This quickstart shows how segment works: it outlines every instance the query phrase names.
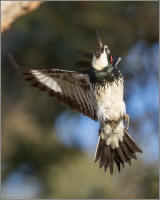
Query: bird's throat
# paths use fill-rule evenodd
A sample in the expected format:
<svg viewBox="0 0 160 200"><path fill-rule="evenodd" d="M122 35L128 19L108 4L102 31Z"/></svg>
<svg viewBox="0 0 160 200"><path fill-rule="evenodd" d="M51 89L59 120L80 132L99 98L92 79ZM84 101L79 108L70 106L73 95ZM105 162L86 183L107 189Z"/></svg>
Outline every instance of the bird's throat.
<svg viewBox="0 0 160 200"><path fill-rule="evenodd" d="M116 74L114 67L111 65L109 66L104 68L103 70L99 71L94 69L92 75L92 82L104 82L102 81L113 82L115 79L116 77L117 79Z"/></svg>

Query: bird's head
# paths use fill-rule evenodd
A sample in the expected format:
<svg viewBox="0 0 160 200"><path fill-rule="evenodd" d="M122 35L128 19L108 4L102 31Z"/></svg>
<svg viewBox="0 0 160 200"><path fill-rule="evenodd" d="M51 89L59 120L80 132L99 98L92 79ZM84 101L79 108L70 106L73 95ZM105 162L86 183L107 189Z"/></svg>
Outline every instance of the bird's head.
<svg viewBox="0 0 160 200"><path fill-rule="evenodd" d="M97 47L93 55L92 63L92 67L97 70L100 71L107 67L109 67L111 64L113 67L117 66L117 65L121 59L120 57L116 56L112 56L110 55L110 51L107 45L104 45L98 31L96 31Z"/></svg>

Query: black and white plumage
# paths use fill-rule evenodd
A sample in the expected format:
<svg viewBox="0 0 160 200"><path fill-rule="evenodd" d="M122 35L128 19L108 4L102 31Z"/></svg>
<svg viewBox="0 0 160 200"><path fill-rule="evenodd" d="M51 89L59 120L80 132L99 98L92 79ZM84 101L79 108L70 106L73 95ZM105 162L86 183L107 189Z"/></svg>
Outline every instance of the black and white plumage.
<svg viewBox="0 0 160 200"><path fill-rule="evenodd" d="M131 165L131 159L136 159L136 152L143 152L135 143L128 133L128 127L125 126L125 122L128 118L126 111L125 103L123 99L123 92L124 88L123 83L123 78L117 66L121 58L112 56L110 55L110 51L107 45L103 45L102 40L97 32L97 40L98 44L89 68L82 72L78 72L54 69L17 69L24 75L24 79L31 82L33 86L37 87L47 92L50 96L54 97L71 108L97 121L98 120L100 124L99 133L99 138L95 155L95 162L99 160L99 165L100 167L104 166L105 172L108 166L112 174L113 172L113 166L115 162L119 171L121 164L124 168L124 163L127 162ZM90 54L84 52L80 52L84 57L91 58ZM88 66L90 62L80 61L79 64L87 63Z"/></svg>

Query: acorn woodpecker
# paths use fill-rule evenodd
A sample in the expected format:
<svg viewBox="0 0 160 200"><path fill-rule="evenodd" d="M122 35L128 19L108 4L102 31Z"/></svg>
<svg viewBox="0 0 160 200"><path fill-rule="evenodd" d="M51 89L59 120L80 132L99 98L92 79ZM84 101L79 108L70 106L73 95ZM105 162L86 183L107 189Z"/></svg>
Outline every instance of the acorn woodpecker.
<svg viewBox="0 0 160 200"><path fill-rule="evenodd" d="M123 77L117 66L121 58L111 55L110 50L107 45L104 45L98 32L96 32L97 46L91 60L88 64L89 68L80 72L56 69L17 69L24 75L24 79L31 82L33 86L37 87L41 90L45 91L52 97L57 98L60 102L65 104L71 108L89 117L94 120L99 121L100 125L98 136L99 136L97 147L96 149L94 162L99 161L100 169L103 165L105 172L108 166L112 175L114 163L116 164L119 172L122 164L123 168L126 161L130 166L131 162L131 159L136 159L136 152L142 152L128 133L129 123L129 115L126 114L126 107L123 99L124 85ZM91 54L80 51L86 57L91 58ZM79 64L86 65L85 61L80 61ZM16 65L12 57L12 64Z"/></svg>

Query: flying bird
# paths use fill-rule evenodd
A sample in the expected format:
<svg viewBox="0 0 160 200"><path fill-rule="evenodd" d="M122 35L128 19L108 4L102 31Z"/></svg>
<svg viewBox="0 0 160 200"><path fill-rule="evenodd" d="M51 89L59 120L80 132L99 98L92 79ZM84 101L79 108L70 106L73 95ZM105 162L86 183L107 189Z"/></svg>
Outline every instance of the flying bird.
<svg viewBox="0 0 160 200"><path fill-rule="evenodd" d="M90 61L79 61L77 64L88 68L80 72L57 69L23 69L17 66L17 64L11 55L10 57L12 64L17 67L17 70L24 75L24 79L32 83L32 85L48 93L52 97L56 98L62 103L94 120L99 121L100 126L98 134L98 142L94 160L95 162L99 161L99 168L103 166L105 171L109 167L111 175L113 172L113 167L115 162L119 172L121 168L126 162L131 166L131 159L137 159L136 152L142 153L142 151L134 141L128 132L129 124L129 116L126 112L126 107L123 99L124 89L124 84L123 77L118 67L118 63L120 62L121 58L117 56L112 56L109 47L103 43L101 38L98 32L96 32L97 46L93 55L82 51L79 52L83 56L90 59Z"/></svg>

